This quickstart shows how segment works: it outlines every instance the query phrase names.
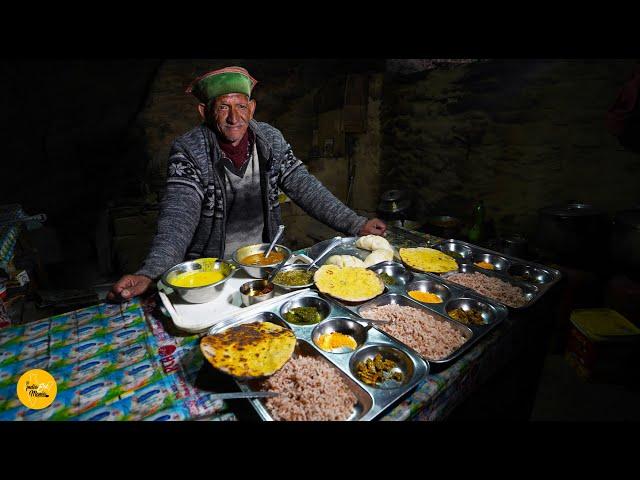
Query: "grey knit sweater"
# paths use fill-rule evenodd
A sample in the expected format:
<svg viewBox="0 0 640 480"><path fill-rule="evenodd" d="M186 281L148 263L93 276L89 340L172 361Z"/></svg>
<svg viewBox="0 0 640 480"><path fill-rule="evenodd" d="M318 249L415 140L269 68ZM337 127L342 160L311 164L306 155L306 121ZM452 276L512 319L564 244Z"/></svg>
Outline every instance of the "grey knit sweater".
<svg viewBox="0 0 640 480"><path fill-rule="evenodd" d="M225 252L226 202L222 154L215 135L210 128L202 124L179 138L173 143L169 157L166 189L160 208L157 230L148 255L142 267L136 273L155 279L170 267L187 259L206 257L226 258L233 252ZM349 235L356 235L368 219L358 215L341 202L317 180L295 156L280 131L266 123L251 121L249 127L255 135L260 169L260 179L264 224L263 241L270 242L282 222L278 196L278 188L282 189L292 200L311 216L334 229Z"/></svg>

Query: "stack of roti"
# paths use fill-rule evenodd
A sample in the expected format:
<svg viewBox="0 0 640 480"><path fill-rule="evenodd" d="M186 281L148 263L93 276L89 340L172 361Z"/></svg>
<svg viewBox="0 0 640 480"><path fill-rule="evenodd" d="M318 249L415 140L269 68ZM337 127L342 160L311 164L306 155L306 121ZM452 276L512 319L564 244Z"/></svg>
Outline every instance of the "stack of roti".
<svg viewBox="0 0 640 480"><path fill-rule="evenodd" d="M214 368L240 379L253 379L271 375L283 367L291 357L294 351L296 343L295 335L291 330L269 322L255 322L232 327L217 334L206 336L201 340L200 347L204 356Z"/></svg>

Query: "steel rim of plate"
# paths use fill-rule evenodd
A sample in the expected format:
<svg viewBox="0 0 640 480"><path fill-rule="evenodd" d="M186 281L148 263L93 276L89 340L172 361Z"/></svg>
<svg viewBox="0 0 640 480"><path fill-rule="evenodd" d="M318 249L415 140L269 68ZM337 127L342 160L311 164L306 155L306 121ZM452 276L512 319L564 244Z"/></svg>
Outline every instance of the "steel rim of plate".
<svg viewBox="0 0 640 480"><path fill-rule="evenodd" d="M297 345L301 342L314 353L325 360L353 385L356 390L355 394L358 399L358 407L362 406L363 395L367 399L361 412L356 409L348 420L370 420L377 417L410 391L427 376L430 370L429 362L424 359L409 347L383 332L375 331L374 335L378 338L377 342L396 348L408 355L412 359L415 370L414 376L405 386L391 389L379 389L382 393L375 393L377 389L365 386L352 374L348 367L348 362L352 355L360 349L375 342L374 341L366 342L354 351L346 354L337 354L324 351L313 343L310 329L293 324L288 327L293 331L297 339ZM332 311L325 321L344 316L358 323L359 317L344 307L338 307L332 306ZM263 420L274 420L260 399L249 399L254 408ZM278 314L286 301L282 303L269 306L267 313L279 318L282 322L287 323ZM250 316L230 322L226 327L232 326L236 323L242 323L254 321L255 317L264 312L253 312ZM317 292L306 292L295 299L311 296L324 300ZM246 382L236 381L242 391L252 391ZM343 358L342 363L335 361L336 357ZM320 323L314 325L316 328Z"/></svg>

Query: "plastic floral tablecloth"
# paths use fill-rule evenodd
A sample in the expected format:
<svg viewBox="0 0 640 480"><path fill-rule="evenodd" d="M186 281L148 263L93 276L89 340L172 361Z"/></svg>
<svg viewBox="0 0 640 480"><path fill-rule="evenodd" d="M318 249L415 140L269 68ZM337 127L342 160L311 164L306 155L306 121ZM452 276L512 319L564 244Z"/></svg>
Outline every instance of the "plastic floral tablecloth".
<svg viewBox="0 0 640 480"><path fill-rule="evenodd" d="M199 389L194 385L204 360L199 348L199 335L180 337L168 333L156 308L156 295L142 301L136 300L122 306L103 304L52 317L28 324L0 330L0 420L238 420L227 402L211 399L212 392ZM378 418L382 420L438 420L446 418L447 414L504 362L508 354L510 324L507 320L446 369L429 375L406 399ZM32 410L23 406L17 398L16 385L22 373L35 368L47 370L57 381L58 393L53 404L43 410Z"/></svg>
<svg viewBox="0 0 640 480"><path fill-rule="evenodd" d="M195 379L203 360L198 347L199 336L175 337L166 333L160 321L151 312L156 302L152 297L143 301L135 300L123 305L101 304L23 325L0 330L0 420L8 421L21 420L183 420L192 419L215 420L236 420L225 402L211 399L211 393L194 387ZM20 377L30 369L43 369L50 373L57 382L57 394L52 404L41 410L30 409L21 404L17 395L16 386Z"/></svg>
<svg viewBox="0 0 640 480"><path fill-rule="evenodd" d="M212 399L212 392L196 387L196 380L205 361L199 349L199 335L181 337L169 333L157 308L158 296L152 295L142 300L137 299L122 305L102 304L10 328L0 329L0 420L239 420L226 401ZM474 390L505 364L512 348L512 322L508 318L472 348L445 369L431 373L409 396L377 419L382 420L442 420ZM31 410L21 404L17 397L16 384L23 373L36 368L47 370L57 382L58 392L53 404L41 410Z"/></svg>

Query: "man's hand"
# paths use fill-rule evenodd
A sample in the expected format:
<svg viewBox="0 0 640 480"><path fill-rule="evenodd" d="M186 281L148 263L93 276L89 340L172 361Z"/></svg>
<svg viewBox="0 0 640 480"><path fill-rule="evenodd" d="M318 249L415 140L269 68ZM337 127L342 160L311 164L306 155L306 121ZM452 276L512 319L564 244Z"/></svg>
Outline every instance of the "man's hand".
<svg viewBox="0 0 640 480"><path fill-rule="evenodd" d="M382 236L386 230L386 224L380 219L375 218L366 222L363 226L359 233L360 236L372 234L373 235L378 235Z"/></svg>
<svg viewBox="0 0 640 480"><path fill-rule="evenodd" d="M152 282L152 279L143 275L124 275L117 283L116 282L107 296L107 300L118 302L126 301L147 291Z"/></svg>

